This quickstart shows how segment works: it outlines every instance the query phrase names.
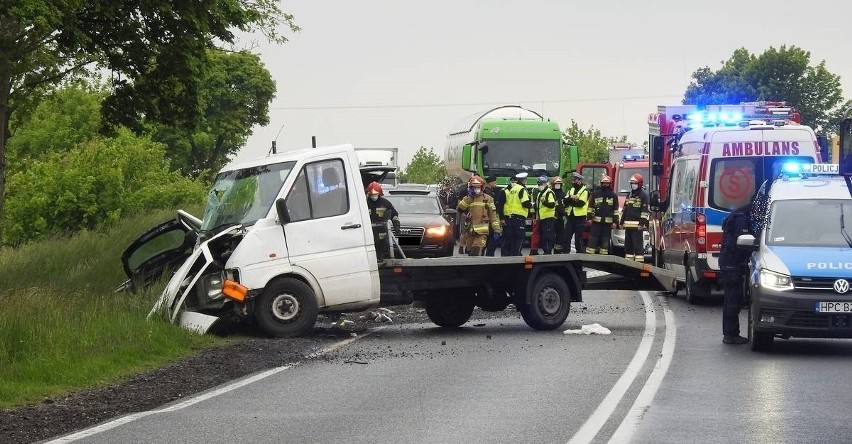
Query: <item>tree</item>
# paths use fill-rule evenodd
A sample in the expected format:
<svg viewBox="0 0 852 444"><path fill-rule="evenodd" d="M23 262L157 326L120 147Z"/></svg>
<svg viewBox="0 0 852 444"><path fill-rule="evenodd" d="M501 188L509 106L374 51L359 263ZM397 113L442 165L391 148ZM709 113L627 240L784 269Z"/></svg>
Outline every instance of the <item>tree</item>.
<svg viewBox="0 0 852 444"><path fill-rule="evenodd" d="M810 66L810 53L795 46L777 48L771 47L759 56L752 55L744 48L736 49L731 58L723 62L719 71L713 71L708 67L699 68L692 75L692 81L685 92L684 103L702 106L709 104L734 104L742 102L767 100L786 101L796 107L801 116L803 124L813 127L816 131L830 133L837 131L836 113L843 100L840 85L840 78L827 70L823 61L814 66Z"/></svg>
<svg viewBox="0 0 852 444"><path fill-rule="evenodd" d="M587 131L580 128L577 122L572 119L570 125L563 131L562 138L564 144L577 146L579 154L579 162L586 163L607 162L609 159L609 150L612 144L618 142L626 142L626 135L619 138L603 136L600 130L592 126Z"/></svg>
<svg viewBox="0 0 852 444"><path fill-rule="evenodd" d="M425 147L421 146L400 175L400 183L412 183L435 184L439 183L444 179L447 174L444 163L437 154L436 155L431 147L428 151Z"/></svg>
<svg viewBox="0 0 852 444"><path fill-rule="evenodd" d="M208 53L209 63L200 86L199 107L203 110L193 127L160 125L154 139L167 145L167 156L173 161L173 166L186 175L196 176L203 170L215 172L225 164L230 156L236 153L245 143L254 125L266 125L269 121L268 113L269 104L275 95L276 85L270 74L257 55L246 52L229 52L211 49Z"/></svg>
<svg viewBox="0 0 852 444"><path fill-rule="evenodd" d="M281 13L276 0L225 0L214 2L175 2L163 0L25 0L0 4L0 219L3 215L6 169L6 143L10 133L10 116L18 109L25 109L46 90L71 76L82 75L87 68L96 67L112 71L114 76L113 90L101 107L105 126L124 125L138 131L143 118L168 124L191 125L201 113L199 106L199 86L207 61L207 51L217 43L234 44L234 29L263 32L270 41L281 43L285 41L278 28L285 24L292 32L297 30L292 15Z"/></svg>

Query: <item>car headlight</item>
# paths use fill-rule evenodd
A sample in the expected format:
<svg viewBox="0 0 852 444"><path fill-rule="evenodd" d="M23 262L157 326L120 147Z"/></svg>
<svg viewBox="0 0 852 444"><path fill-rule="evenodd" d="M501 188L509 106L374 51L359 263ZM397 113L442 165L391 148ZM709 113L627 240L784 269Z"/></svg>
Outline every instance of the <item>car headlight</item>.
<svg viewBox="0 0 852 444"><path fill-rule="evenodd" d="M793 288L792 282L790 276L765 269L761 269L759 275L761 286L778 290L785 290Z"/></svg>
<svg viewBox="0 0 852 444"><path fill-rule="evenodd" d="M446 235L448 231L447 226L444 225L440 226L427 228L425 232L427 236L436 237L442 237Z"/></svg>
<svg viewBox="0 0 852 444"><path fill-rule="evenodd" d="M206 277L205 284L206 295L209 300L213 301L224 297L222 292L224 284L225 277L223 272L219 272L211 274Z"/></svg>

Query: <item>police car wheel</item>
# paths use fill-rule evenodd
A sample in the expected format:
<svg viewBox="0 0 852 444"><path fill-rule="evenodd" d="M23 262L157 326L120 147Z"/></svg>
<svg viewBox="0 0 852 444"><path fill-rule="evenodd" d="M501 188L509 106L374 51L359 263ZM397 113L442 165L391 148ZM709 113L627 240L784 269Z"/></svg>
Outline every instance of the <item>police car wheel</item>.
<svg viewBox="0 0 852 444"><path fill-rule="evenodd" d="M312 330L318 315L318 305L314 294L311 288L303 282L293 279L280 279L270 283L255 302L254 313L258 326L266 333L275 337L290 337L302 335Z"/></svg>
<svg viewBox="0 0 852 444"><path fill-rule="evenodd" d="M439 326L447 328L458 328L469 320L474 310L474 304L470 303L437 301L428 301L425 306L426 314L433 323Z"/></svg>
<svg viewBox="0 0 852 444"><path fill-rule="evenodd" d="M525 322L535 330L550 330L555 329L563 325L570 311L570 292L563 278L553 273L542 273L535 278L529 298L529 303L523 304L519 310Z"/></svg>
<svg viewBox="0 0 852 444"><path fill-rule="evenodd" d="M753 351L762 352L771 350L775 336L770 332L756 331L755 328L754 316L756 315L756 310L750 305L748 316L748 337L750 341L750 347Z"/></svg>

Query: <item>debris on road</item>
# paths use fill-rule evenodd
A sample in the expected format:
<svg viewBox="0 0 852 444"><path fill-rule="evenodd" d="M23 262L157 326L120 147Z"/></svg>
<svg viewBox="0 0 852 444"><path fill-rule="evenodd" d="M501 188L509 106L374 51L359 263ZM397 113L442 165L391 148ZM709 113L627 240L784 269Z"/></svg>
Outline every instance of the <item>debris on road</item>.
<svg viewBox="0 0 852 444"><path fill-rule="evenodd" d="M580 329L574 330L569 329L564 331L564 334L586 334L584 335L595 334L608 335L612 333L608 328L604 327L597 323L587 325L583 325Z"/></svg>

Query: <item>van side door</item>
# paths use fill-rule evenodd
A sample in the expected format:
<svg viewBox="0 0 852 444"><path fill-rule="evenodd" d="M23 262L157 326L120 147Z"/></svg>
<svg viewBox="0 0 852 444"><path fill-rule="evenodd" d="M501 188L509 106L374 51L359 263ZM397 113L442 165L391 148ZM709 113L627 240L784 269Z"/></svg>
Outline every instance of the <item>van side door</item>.
<svg viewBox="0 0 852 444"><path fill-rule="evenodd" d="M308 272L319 282L326 307L367 302L379 299L378 268L370 224L364 222L366 207L360 175L351 167L352 163L346 151L338 157L309 161L301 168L285 200L288 220L284 221L284 231L291 264Z"/></svg>

